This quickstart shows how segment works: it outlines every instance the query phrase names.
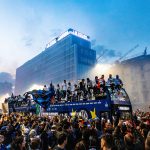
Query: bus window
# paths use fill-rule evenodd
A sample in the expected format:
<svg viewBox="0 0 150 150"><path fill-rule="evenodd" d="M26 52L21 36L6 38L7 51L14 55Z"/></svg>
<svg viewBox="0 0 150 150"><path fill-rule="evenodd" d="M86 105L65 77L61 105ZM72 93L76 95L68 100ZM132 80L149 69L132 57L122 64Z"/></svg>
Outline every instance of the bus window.
<svg viewBox="0 0 150 150"><path fill-rule="evenodd" d="M124 101L129 100L129 98L125 90L122 88L120 90L116 90L112 91L113 90L109 87L108 86L109 95L110 93L111 100L116 101L114 100Z"/></svg>

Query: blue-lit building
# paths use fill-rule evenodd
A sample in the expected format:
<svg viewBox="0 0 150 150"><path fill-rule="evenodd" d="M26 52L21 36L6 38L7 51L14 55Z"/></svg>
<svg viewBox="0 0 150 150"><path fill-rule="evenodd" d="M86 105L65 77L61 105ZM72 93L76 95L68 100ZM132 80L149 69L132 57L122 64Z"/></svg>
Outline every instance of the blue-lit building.
<svg viewBox="0 0 150 150"><path fill-rule="evenodd" d="M16 72L16 76L15 93L17 94L21 94L28 90L33 84L42 85L47 84L48 86L50 82L56 83L60 83L61 82L65 79L69 81L76 81L81 78L89 75L85 74L91 69L92 69L96 62L96 51L91 49L91 44L89 36L87 36L79 32L72 29L68 29L67 31L51 41L52 42L48 43L44 51L18 68L17 68Z"/></svg>

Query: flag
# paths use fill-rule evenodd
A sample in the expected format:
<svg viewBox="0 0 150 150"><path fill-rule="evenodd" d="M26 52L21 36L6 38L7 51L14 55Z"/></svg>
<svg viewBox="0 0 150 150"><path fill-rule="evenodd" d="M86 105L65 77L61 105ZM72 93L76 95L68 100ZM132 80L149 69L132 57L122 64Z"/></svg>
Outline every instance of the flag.
<svg viewBox="0 0 150 150"><path fill-rule="evenodd" d="M38 104L36 104L36 115L39 115L40 113L40 105Z"/></svg>

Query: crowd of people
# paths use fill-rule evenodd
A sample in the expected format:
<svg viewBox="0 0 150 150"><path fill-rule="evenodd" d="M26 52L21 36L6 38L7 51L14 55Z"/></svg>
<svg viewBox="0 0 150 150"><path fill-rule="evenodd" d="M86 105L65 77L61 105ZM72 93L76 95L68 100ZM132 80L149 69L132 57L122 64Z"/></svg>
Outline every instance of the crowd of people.
<svg viewBox="0 0 150 150"><path fill-rule="evenodd" d="M80 116L75 115L73 116L64 115L59 115L53 116L47 115L39 116L35 114L29 113L25 113L13 112L10 114L4 114L0 116L0 150L150 150L150 112L145 113L140 110L136 110L130 119L125 117L119 117L115 118L110 121L105 115L102 118L86 119ZM96 76L94 82L87 78L87 80L83 79L77 84L72 85L71 82L64 81L62 85L57 84L56 88L51 82L49 89L45 84L43 90L43 94L50 91L54 91L56 100L59 102L63 99L67 101L73 101L74 94L77 97L75 101L79 101L82 96L83 100L88 94L89 100L94 94L94 97L97 93L105 95L106 89L109 85L111 93L120 92L121 88L124 85L118 75L114 79L111 74L106 82L103 74L100 79ZM11 101L13 96L19 104L20 99L25 102L29 95L25 95L25 97L11 95Z"/></svg>
<svg viewBox="0 0 150 150"><path fill-rule="evenodd" d="M16 107L23 106L23 105L26 106L28 101L27 102L27 98L23 96L19 95L15 96L14 94L13 96L13 92L11 96L12 97L5 98L5 103L15 103L15 105Z"/></svg>
<svg viewBox="0 0 150 150"><path fill-rule="evenodd" d="M43 116L39 116L27 113L12 113L9 115L2 115L0 118L0 150L10 150L8 149L15 150L145 150L150 150L150 113L143 113L138 110L134 114L132 120L120 120L116 123L112 123L104 118L101 120L98 118L86 120L83 118L75 116L73 117L62 115L52 117L47 115Z"/></svg>

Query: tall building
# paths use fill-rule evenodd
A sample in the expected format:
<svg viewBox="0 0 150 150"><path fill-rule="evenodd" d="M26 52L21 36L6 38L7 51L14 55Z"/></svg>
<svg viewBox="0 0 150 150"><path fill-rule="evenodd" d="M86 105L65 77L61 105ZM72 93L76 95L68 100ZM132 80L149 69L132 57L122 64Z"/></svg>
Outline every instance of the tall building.
<svg viewBox="0 0 150 150"><path fill-rule="evenodd" d="M87 36L79 32L72 29L68 29L65 33L62 34L58 37L54 39L49 43L47 45L44 51L18 68L17 67L16 73L15 94L21 94L28 90L33 84L42 85L47 84L48 86L50 82L57 83L61 82L65 79L71 81L75 81L82 78L83 76L86 77L86 73L95 65L96 61L96 51L91 49L91 44L89 36Z"/></svg>

